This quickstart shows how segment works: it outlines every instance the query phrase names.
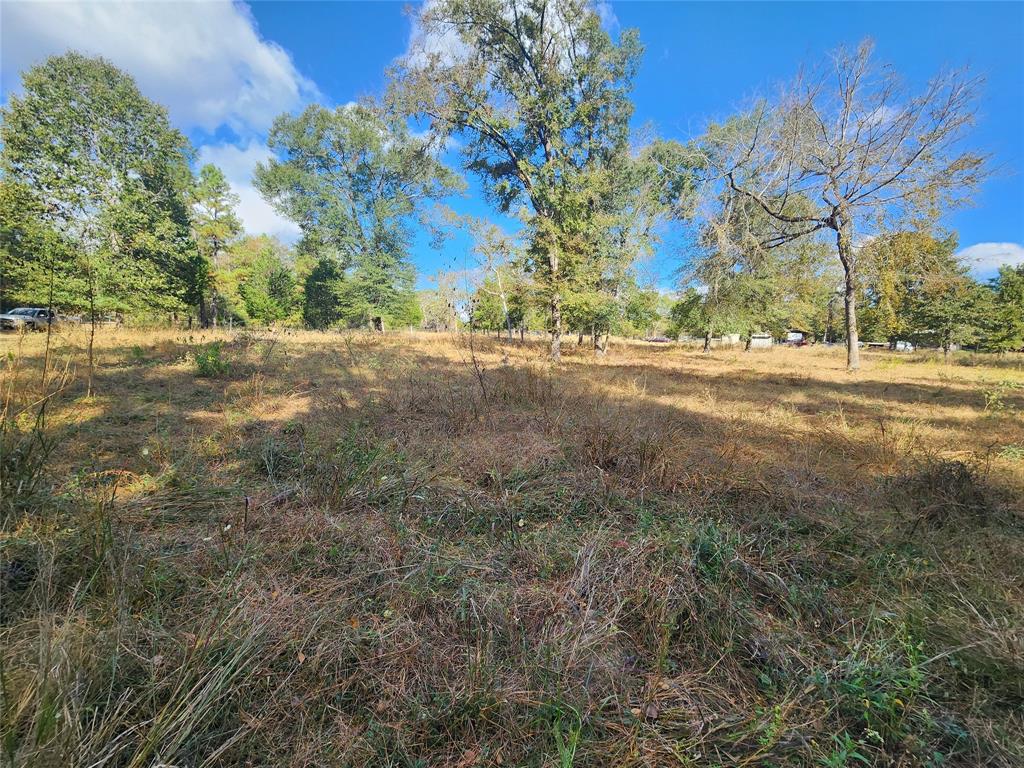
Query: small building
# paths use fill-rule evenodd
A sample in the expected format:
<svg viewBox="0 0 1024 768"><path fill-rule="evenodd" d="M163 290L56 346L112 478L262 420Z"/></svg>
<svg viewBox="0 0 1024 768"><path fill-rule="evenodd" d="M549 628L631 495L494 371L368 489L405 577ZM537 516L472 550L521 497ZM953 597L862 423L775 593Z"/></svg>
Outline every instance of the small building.
<svg viewBox="0 0 1024 768"><path fill-rule="evenodd" d="M751 335L750 342L750 349L769 349L774 345L774 340L771 334L767 333L756 333Z"/></svg>

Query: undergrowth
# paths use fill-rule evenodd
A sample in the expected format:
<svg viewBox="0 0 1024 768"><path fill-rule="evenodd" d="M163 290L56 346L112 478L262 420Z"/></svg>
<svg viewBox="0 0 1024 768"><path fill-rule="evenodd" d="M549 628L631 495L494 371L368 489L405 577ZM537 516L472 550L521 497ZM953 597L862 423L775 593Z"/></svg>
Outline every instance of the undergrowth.
<svg viewBox="0 0 1024 768"><path fill-rule="evenodd" d="M853 386L805 372L795 380L768 355L756 358L766 370L744 380L749 361L678 352L652 359L629 347L597 362L569 351L564 367L552 370L530 346L440 337L329 336L151 339L140 333L101 347L94 397L85 399L78 381L40 383L40 357L28 352L4 372L0 645L0 751L11 766L692 766L789 765L1012 766L1024 763L1024 615L1019 463L1011 457L943 453L928 424L947 415L920 407L920 379L908 384L907 409L892 401L892 369ZM981 438L998 422L1004 446L1024 443L1013 413L974 404ZM765 392L780 401L817 388L836 393L816 411L762 406ZM919 362L898 367L919 376Z"/></svg>

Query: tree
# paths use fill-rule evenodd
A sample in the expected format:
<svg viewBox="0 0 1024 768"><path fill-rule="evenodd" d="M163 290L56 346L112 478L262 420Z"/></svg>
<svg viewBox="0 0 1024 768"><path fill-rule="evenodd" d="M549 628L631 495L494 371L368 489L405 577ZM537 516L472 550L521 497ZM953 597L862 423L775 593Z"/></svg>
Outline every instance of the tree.
<svg viewBox="0 0 1024 768"><path fill-rule="evenodd" d="M460 325L460 309L465 303L463 293L459 290L457 274L439 271L434 279L436 287L417 293L422 318L421 323L424 328L437 331L449 331L457 329Z"/></svg>
<svg viewBox="0 0 1024 768"><path fill-rule="evenodd" d="M189 167L190 147L184 136L171 127L164 109L144 97L130 77L104 60L70 53L50 58L23 74L23 93L12 96L2 112L0 165L5 181L22 191L12 199L24 204L15 215L61 246L38 254L30 271L69 274L77 278L62 285L65 310L85 310L92 320L89 347L89 392L92 384L92 352L98 313L179 309L195 276L195 247L191 239L186 195L191 176Z"/></svg>
<svg viewBox="0 0 1024 768"><path fill-rule="evenodd" d="M1013 267L1004 264L999 270L998 276L992 281L991 286L994 293L994 305L987 342L988 348L999 351L1024 350L1024 264Z"/></svg>
<svg viewBox="0 0 1024 768"><path fill-rule="evenodd" d="M416 20L418 32L411 50L392 71L391 101L409 114L429 118L432 138L442 143L455 133L463 137L463 165L483 180L487 196L503 213L525 203L529 235L528 262L549 308L552 358L559 359L562 329L562 298L593 243L598 203L607 188L610 159L628 151L628 124L633 108L628 95L641 50L635 30L622 33L617 44L602 28L598 14L583 0L442 0L423 6ZM458 41L443 49L435 44L441 39Z"/></svg>
<svg viewBox="0 0 1024 768"><path fill-rule="evenodd" d="M292 265L292 257L287 247L277 239L266 235L244 237L235 243L222 255L218 275L219 294L218 299L222 306L222 314L227 317L239 317L248 322L270 324L297 318L300 302L298 284Z"/></svg>
<svg viewBox="0 0 1024 768"><path fill-rule="evenodd" d="M774 105L761 104L744 118L747 129L724 146L719 142L708 155L718 164L719 178L735 193L753 200L776 226L763 240L769 246L825 232L834 235L836 253L844 271L844 292L848 369L859 368L856 299L859 287L858 244L880 223L931 220L942 208L965 203L984 177L985 157L959 148L972 124L980 82L959 71L937 76L917 96L908 92L892 69L872 63L872 44L864 42L853 52L839 50L822 75L799 76ZM785 210L791 200L798 196L813 206L813 210L796 212Z"/></svg>
<svg viewBox="0 0 1024 768"><path fill-rule="evenodd" d="M951 255L945 267L924 276L909 298L909 311L911 318L911 338L920 343L931 344L940 347L946 358L954 346L966 345L982 339L987 318L993 313L993 296L990 290L973 280L962 265L957 264Z"/></svg>
<svg viewBox="0 0 1024 768"><path fill-rule="evenodd" d="M218 288L218 277L223 266L221 262L228 244L242 232L242 226L235 212L240 200L233 192L223 172L216 165L206 164L200 170L193 192L193 231L203 263L206 279L200 287L198 298L201 323L205 328L211 320L215 327L223 310ZM206 303L206 292L207 288L212 288L209 318Z"/></svg>
<svg viewBox="0 0 1024 768"><path fill-rule="evenodd" d="M317 329L326 329L337 323L341 318L337 297L337 288L344 276L336 259L324 256L315 265L304 281L304 295L302 313L304 323L309 327Z"/></svg>
<svg viewBox="0 0 1024 768"><path fill-rule="evenodd" d="M426 201L440 199L458 187L458 179L437 160L429 143L412 135L405 123L369 104L348 105L332 110L313 104L297 117L282 115L275 120L267 143L278 157L256 167L255 182L262 195L281 213L298 224L302 232L301 250L319 258L314 284L332 271L323 266L323 259L336 259L338 277L331 277L331 292L315 287L317 307L311 315L319 325L329 316L352 325L369 325L380 328L386 323L406 324L415 312L414 271L407 258L413 216L422 212ZM328 312L322 303L331 293L338 305Z"/></svg>
<svg viewBox="0 0 1024 768"><path fill-rule="evenodd" d="M8 178L0 178L0 309L5 310L16 304L70 307L84 291L70 266L74 261L66 251L68 244L44 221L42 205L29 188Z"/></svg>
<svg viewBox="0 0 1024 768"><path fill-rule="evenodd" d="M914 293L928 276L954 267L952 256L956 249L956 237L952 236L940 240L924 232L905 231L893 233L883 233L861 248L858 256L861 269L863 304L860 320L870 337L887 340L893 348L897 340L905 337L912 327L911 302Z"/></svg>
<svg viewBox="0 0 1024 768"><path fill-rule="evenodd" d="M680 298L670 308L668 335L677 339L683 334L692 335L704 335L709 325L709 321L703 294L693 287L688 287Z"/></svg>

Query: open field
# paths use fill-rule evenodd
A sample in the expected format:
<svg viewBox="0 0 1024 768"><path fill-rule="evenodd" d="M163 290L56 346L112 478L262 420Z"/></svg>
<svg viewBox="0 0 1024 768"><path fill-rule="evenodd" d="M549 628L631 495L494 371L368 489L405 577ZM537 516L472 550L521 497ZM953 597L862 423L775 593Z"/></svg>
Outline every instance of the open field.
<svg viewBox="0 0 1024 768"><path fill-rule="evenodd" d="M3 760L18 766L471 766L1024 765L1024 358L865 355L865 370L847 375L841 349L779 349L763 354L616 343L602 359L569 345L561 367L550 367L542 340L522 346L479 336L105 331L98 336L95 394L85 397L84 332L55 333L45 390L41 380L44 334L0 336L4 403L0 635Z"/></svg>

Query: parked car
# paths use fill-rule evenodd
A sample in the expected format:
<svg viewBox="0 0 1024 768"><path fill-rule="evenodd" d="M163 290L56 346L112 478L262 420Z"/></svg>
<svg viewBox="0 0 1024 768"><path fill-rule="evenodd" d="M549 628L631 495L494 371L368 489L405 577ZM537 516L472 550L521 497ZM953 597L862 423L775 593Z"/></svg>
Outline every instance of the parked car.
<svg viewBox="0 0 1024 768"><path fill-rule="evenodd" d="M46 308L30 307L19 307L0 315L0 329L7 330L45 330L49 324L56 324L58 320L57 313Z"/></svg>

